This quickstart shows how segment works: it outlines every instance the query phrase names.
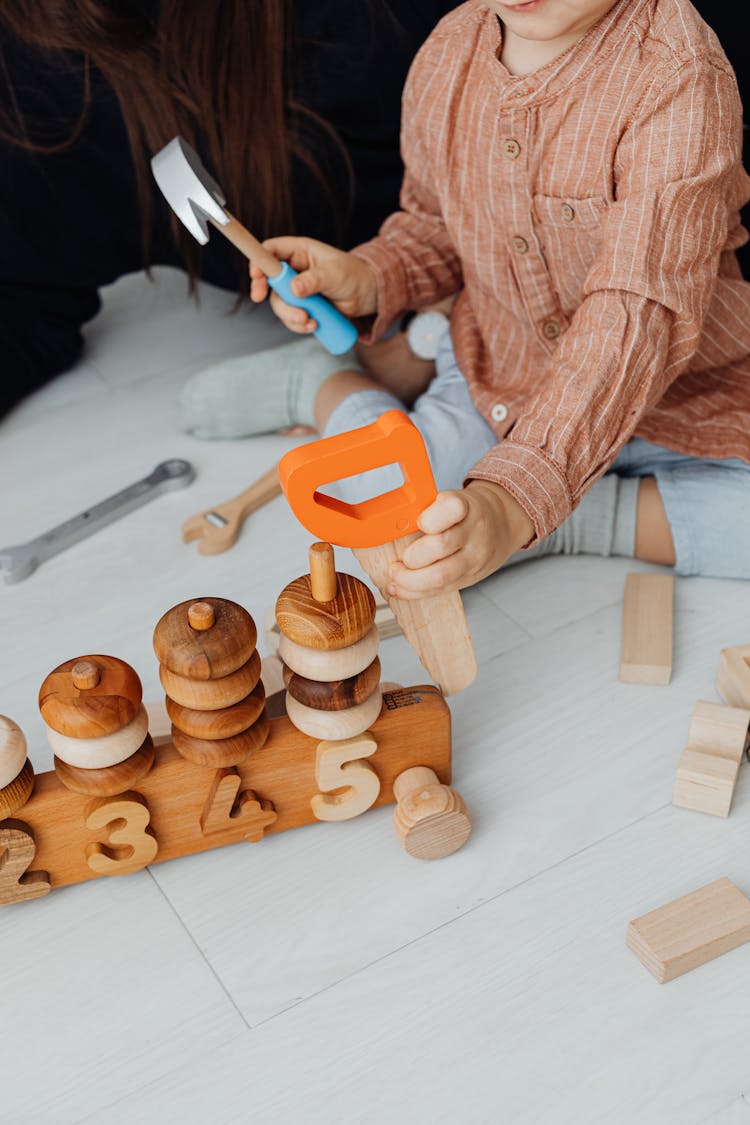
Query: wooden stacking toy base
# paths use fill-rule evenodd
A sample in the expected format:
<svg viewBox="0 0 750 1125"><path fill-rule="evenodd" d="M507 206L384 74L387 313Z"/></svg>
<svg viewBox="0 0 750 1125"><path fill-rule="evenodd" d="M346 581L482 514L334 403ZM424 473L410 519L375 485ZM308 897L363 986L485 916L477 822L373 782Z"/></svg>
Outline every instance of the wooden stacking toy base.
<svg viewBox="0 0 750 1125"><path fill-rule="evenodd" d="M19 902L45 894L50 889L86 881L104 874L127 874L148 865L242 841L259 841L266 835L319 821L312 809L321 792L335 792L344 817L356 814L357 778L363 774L362 752L355 752L360 740L352 740L352 762L342 761L342 743L333 744L338 761L327 761L322 744L300 732L285 715L270 719L270 733L264 745L234 767L212 770L183 759L169 739L154 737L155 761L148 773L125 793L106 798L79 795L64 786L54 770L37 776L32 795L14 817L0 822L0 904ZM413 766L428 767L445 786L451 781L450 711L440 691L432 686L413 686L385 693L380 714L369 730L378 747L367 758L367 766L376 773L380 786L369 808L393 803L395 779ZM345 808L351 795L351 812Z"/></svg>

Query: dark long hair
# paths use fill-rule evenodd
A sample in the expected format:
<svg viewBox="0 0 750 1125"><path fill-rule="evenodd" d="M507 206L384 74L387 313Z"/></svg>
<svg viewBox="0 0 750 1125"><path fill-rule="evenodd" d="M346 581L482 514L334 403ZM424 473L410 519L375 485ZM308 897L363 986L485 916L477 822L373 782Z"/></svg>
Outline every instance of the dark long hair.
<svg viewBox="0 0 750 1125"><path fill-rule="evenodd" d="M290 62L293 33L291 0L147 0L0 0L0 20L19 38L46 52L74 53L84 70L84 93L79 120L63 144L48 146L32 142L18 114L6 113L0 123L0 135L35 151L57 151L73 143L84 127L90 101L92 67L103 75L118 98L134 161L141 207L144 260L149 261L148 238L152 220L152 191L148 158L179 132L200 149L236 213L260 233L295 231L291 168L295 159L303 162L325 187L323 176L302 138L310 126L330 134L348 167L345 151L332 127L294 99ZM174 226L192 279L197 271L197 247L188 234Z"/></svg>

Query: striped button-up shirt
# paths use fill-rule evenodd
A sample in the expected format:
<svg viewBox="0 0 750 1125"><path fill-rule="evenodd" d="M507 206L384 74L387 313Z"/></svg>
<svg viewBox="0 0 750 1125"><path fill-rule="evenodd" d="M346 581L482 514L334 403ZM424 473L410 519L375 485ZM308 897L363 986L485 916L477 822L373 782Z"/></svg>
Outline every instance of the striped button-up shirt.
<svg viewBox="0 0 750 1125"><path fill-rule="evenodd" d="M634 434L698 457L750 457L750 284L742 280L734 252L747 238L738 213L750 193L741 162L742 114L734 75L715 36L687 0L620 0L574 47L532 74L512 77L500 61L502 26L488 7L473 0L443 18L413 63L403 99L402 146L406 169L399 212L388 218L377 237L354 251L376 269L379 299L373 339L405 309L421 308L461 288L450 324L457 357L476 406L496 432L498 442L469 475L502 484L528 512L541 539L558 527Z"/></svg>

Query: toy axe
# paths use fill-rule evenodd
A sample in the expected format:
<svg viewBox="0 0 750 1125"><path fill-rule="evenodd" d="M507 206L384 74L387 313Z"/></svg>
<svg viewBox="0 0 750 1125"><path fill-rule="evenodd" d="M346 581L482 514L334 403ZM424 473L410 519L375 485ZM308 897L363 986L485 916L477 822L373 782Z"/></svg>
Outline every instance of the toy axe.
<svg viewBox="0 0 750 1125"><path fill-rule="evenodd" d="M280 261L223 207L226 201L221 188L205 169L197 154L183 138L177 136L152 158L151 165L156 182L175 214L198 242L204 245L209 239L208 221L220 230L229 241L266 274L269 284L288 304L305 309L318 325L315 334L331 354L338 355L348 351L357 340L357 329L321 295L299 298L291 290L291 282L297 275L288 263Z"/></svg>

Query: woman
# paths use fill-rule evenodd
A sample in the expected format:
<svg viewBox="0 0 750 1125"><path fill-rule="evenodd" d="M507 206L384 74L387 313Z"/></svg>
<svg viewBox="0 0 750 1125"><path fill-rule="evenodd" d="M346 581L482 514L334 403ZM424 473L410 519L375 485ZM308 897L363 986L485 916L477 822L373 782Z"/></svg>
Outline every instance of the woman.
<svg viewBox="0 0 750 1125"><path fill-rule="evenodd" d="M443 0L402 0L392 8L385 0L296 0L204 0L199 4L82 0L51 6L40 0L5 0L0 7L0 342L3 378L0 384L0 413L75 361L82 348L81 326L99 310L98 288L151 263L184 266L191 276L241 293L247 290L247 264L220 238L201 250L173 220L151 180L147 159L178 132L187 137L199 150L243 221L260 237L293 230L349 247L372 235L397 201L402 169L398 149L400 94L411 58L439 18L454 5Z"/></svg>

